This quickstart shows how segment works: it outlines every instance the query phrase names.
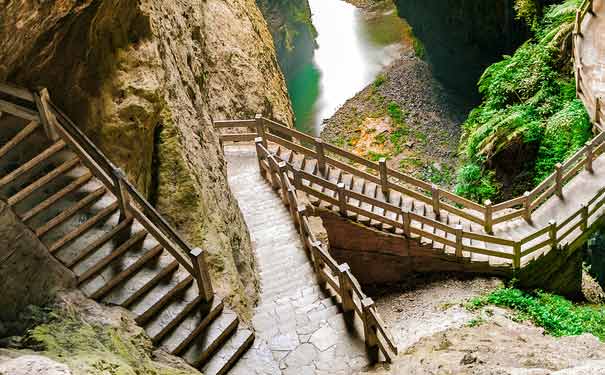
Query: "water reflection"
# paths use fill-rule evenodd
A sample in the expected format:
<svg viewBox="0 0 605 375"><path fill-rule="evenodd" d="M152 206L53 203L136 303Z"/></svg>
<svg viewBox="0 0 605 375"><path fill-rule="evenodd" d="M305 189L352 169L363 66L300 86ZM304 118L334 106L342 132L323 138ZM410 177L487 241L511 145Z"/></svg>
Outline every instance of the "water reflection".
<svg viewBox="0 0 605 375"><path fill-rule="evenodd" d="M399 56L404 48L410 45L410 30L408 25L398 17L394 5L388 2L379 9L372 12L363 11L341 0L309 0L310 6L313 14L312 21L318 32L318 46L313 63L299 71L292 77L287 77L289 90L297 120L297 128L312 134L319 135L322 120L331 117L341 105L375 79L381 70Z"/></svg>

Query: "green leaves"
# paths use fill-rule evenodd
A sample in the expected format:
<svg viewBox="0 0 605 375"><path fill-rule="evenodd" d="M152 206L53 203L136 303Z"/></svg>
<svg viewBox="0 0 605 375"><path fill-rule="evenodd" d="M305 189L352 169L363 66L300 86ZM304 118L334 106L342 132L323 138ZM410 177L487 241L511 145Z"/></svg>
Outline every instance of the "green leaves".
<svg viewBox="0 0 605 375"><path fill-rule="evenodd" d="M551 335L558 336L580 335L584 333L591 333L601 340L605 340L605 311L603 307L584 306L574 304L563 297L539 291L530 294L514 288L501 288L486 296L473 299L465 306L470 309L475 309L490 304L513 309L515 313L514 319L519 321L530 320L535 324L542 327Z"/></svg>

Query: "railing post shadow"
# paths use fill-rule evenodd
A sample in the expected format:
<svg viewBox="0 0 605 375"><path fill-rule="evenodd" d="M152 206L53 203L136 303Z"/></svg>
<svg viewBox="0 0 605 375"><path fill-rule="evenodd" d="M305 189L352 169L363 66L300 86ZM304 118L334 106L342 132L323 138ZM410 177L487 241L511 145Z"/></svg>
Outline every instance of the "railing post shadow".
<svg viewBox="0 0 605 375"><path fill-rule="evenodd" d="M121 223L129 217L128 206L129 208L129 197L127 189L124 180L126 179L126 175L122 169L116 168L114 171L114 182L116 190L116 198L118 199L118 203L120 212L119 221Z"/></svg>
<svg viewBox="0 0 605 375"><path fill-rule="evenodd" d="M371 298L367 297L361 301L363 314L362 320L363 320L364 331L364 335L366 347L368 354L373 362L377 362L379 357L379 351L377 329L377 323L373 315L371 310L374 306L374 302Z"/></svg>
<svg viewBox="0 0 605 375"><path fill-rule="evenodd" d="M555 251L558 247L557 230L557 224L555 220L550 220L549 223L549 237L551 241L551 249Z"/></svg>
<svg viewBox="0 0 605 375"><path fill-rule="evenodd" d="M347 217L347 198L346 191L344 183L341 183L337 184L338 191L339 205L340 215L344 217Z"/></svg>
<svg viewBox="0 0 605 375"><path fill-rule="evenodd" d="M587 171L591 174L595 173L594 172L593 165L594 153L594 149L592 141L589 141L585 143L586 149L586 171Z"/></svg>
<svg viewBox="0 0 605 375"><path fill-rule="evenodd" d="M523 205L524 213L523 215L525 220L528 224L532 224L532 220L531 215L532 215L531 208L531 193L527 191L526 191L523 196L524 196Z"/></svg>
<svg viewBox="0 0 605 375"><path fill-rule="evenodd" d="M321 249L321 242L317 241L311 245L311 249L314 269L317 278L318 284L321 288L325 288L327 282L323 275L325 264L323 259L320 253Z"/></svg>
<svg viewBox="0 0 605 375"><path fill-rule="evenodd" d="M584 232L586 231L588 227L588 223L589 215L588 206L585 204L581 204L581 226L581 231Z"/></svg>
<svg viewBox="0 0 605 375"><path fill-rule="evenodd" d="M485 208L484 229L487 234L493 234L493 206L492 202L489 199L484 202Z"/></svg>
<svg viewBox="0 0 605 375"><path fill-rule="evenodd" d="M563 200L564 199L563 192L563 178L562 167L561 163L557 163L555 166L555 180L556 186L555 188L556 194L559 198Z"/></svg>
<svg viewBox="0 0 605 375"><path fill-rule="evenodd" d="M214 294L213 289L211 278L208 270L207 257L207 251L199 248L196 248L190 251L189 256L192 262L193 268L195 275L192 275L195 277L198 287L199 293L205 302L208 302L212 300Z"/></svg>
<svg viewBox="0 0 605 375"><path fill-rule="evenodd" d="M315 138L315 150L317 155L318 169L321 175L325 177L326 175L326 166L325 153L323 140L320 138Z"/></svg>

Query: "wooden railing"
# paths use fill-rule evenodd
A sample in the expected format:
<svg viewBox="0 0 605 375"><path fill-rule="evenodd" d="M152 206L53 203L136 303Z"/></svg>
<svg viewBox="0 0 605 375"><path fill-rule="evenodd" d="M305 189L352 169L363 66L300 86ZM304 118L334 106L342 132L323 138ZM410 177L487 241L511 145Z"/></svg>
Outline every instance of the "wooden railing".
<svg viewBox="0 0 605 375"><path fill-rule="evenodd" d="M261 173L281 191L281 199L289 209L305 248L310 254L318 281L324 286L328 286L339 296L344 313L356 313L363 323L365 341L367 346L371 348L378 348L389 362L393 359L393 355L397 355L398 350L384 323L378 314L374 302L364 294L360 285L347 264L339 264L335 261L321 242L317 240L310 227L306 208L299 199L297 192L297 187L292 184L292 180L287 163L280 160L263 145L262 139L258 139L256 147Z"/></svg>
<svg viewBox="0 0 605 375"><path fill-rule="evenodd" d="M259 137L264 149L270 142L316 160L320 174L311 174L287 165L292 182L299 190L338 207L342 215L357 214L401 230L405 235L424 237L444 246L454 247L457 257L470 256L475 253L511 260L513 268L518 269L522 266L524 258L548 247L554 248L588 230L601 215L600 210L605 199L602 189L587 203L560 223L552 222L522 239L514 241L507 237L501 238L490 235L494 227L522 218L531 223L533 214L546 200L555 195L564 198L564 186L583 170L593 173L593 161L605 152L605 133L601 131L605 115L601 98L595 96L585 82L581 57L582 24L587 14L592 13L593 1L586 0L577 12L574 40L574 51L578 97L582 99L590 113L597 135L564 163L556 165L555 172L532 190L519 197L494 205L488 201L484 205L473 202L413 177L388 168L384 159L375 163L342 149L258 115L252 120L230 121L217 121L214 126L219 129L232 128L248 128L248 133L220 136L223 142L247 142ZM328 166L337 168L356 177L378 184L387 199L390 191L396 191L432 207L437 220L442 212L450 213L483 226L485 234L465 231L460 227L442 223L429 217L411 212L404 212L401 208L380 200L352 191L350 187L333 183L324 178Z"/></svg>
<svg viewBox="0 0 605 375"><path fill-rule="evenodd" d="M125 174L113 164L63 112L50 100L47 90L42 90L37 94L11 85L0 83L0 92L35 106L36 110L29 109L27 103L23 105L0 99L0 110L30 121L39 121L43 126L48 136L52 139L63 139L79 157L82 162L112 193L118 200L120 211L120 222L130 217L134 217L196 280L199 288L200 296L208 301L214 297L213 289L207 266L207 252L198 248L192 248L166 221L133 185L126 178Z"/></svg>

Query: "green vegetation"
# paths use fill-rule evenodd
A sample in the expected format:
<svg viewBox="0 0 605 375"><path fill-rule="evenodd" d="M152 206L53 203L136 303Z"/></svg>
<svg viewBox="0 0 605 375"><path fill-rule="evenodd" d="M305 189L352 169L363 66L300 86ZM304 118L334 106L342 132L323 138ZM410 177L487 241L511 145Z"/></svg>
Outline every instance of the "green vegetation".
<svg viewBox="0 0 605 375"><path fill-rule="evenodd" d="M49 322L39 325L28 332L26 339L27 345L41 351L45 355L67 364L77 374L125 374L180 375L191 374L192 372L176 369L152 360L153 345L141 330L130 331L125 322L123 327L109 327L98 324L92 324L79 318L76 313L61 312L57 313L51 313Z"/></svg>
<svg viewBox="0 0 605 375"><path fill-rule="evenodd" d="M372 85L374 90L378 89L380 87L386 82L387 78L385 74L379 74L374 81Z"/></svg>
<svg viewBox="0 0 605 375"><path fill-rule="evenodd" d="M379 160L383 158L388 159L389 157L389 155L387 154L379 153L371 151L368 151L367 156L368 159L374 162L378 162Z"/></svg>
<svg viewBox="0 0 605 375"><path fill-rule="evenodd" d="M576 305L563 297L539 291L530 294L514 288L500 288L485 296L472 299L466 306L470 309L476 309L489 304L510 308L515 312L514 319L518 321L524 321L528 320L539 326L543 327L549 334L556 336L580 335L584 333L592 334L601 340L605 340L605 308L599 307Z"/></svg>
<svg viewBox="0 0 605 375"><path fill-rule="evenodd" d="M522 154L526 159L520 167L522 175L528 175L535 185L553 172L555 163L563 162L591 137L589 118L581 102L575 98L575 85L570 64L570 51L566 48L573 26L576 10L581 0L568 0L563 3L547 8L544 16L531 25L535 37L520 47L513 56L506 56L503 61L494 64L488 68L480 79L478 86L483 98L482 104L472 111L465 123L461 152L466 164L459 172L457 192L473 200L498 199L501 191L494 172L487 168L488 164L497 170L499 164L520 162L516 160L497 159L507 149L514 154ZM531 20L537 12L531 0L517 0L518 17Z"/></svg>

